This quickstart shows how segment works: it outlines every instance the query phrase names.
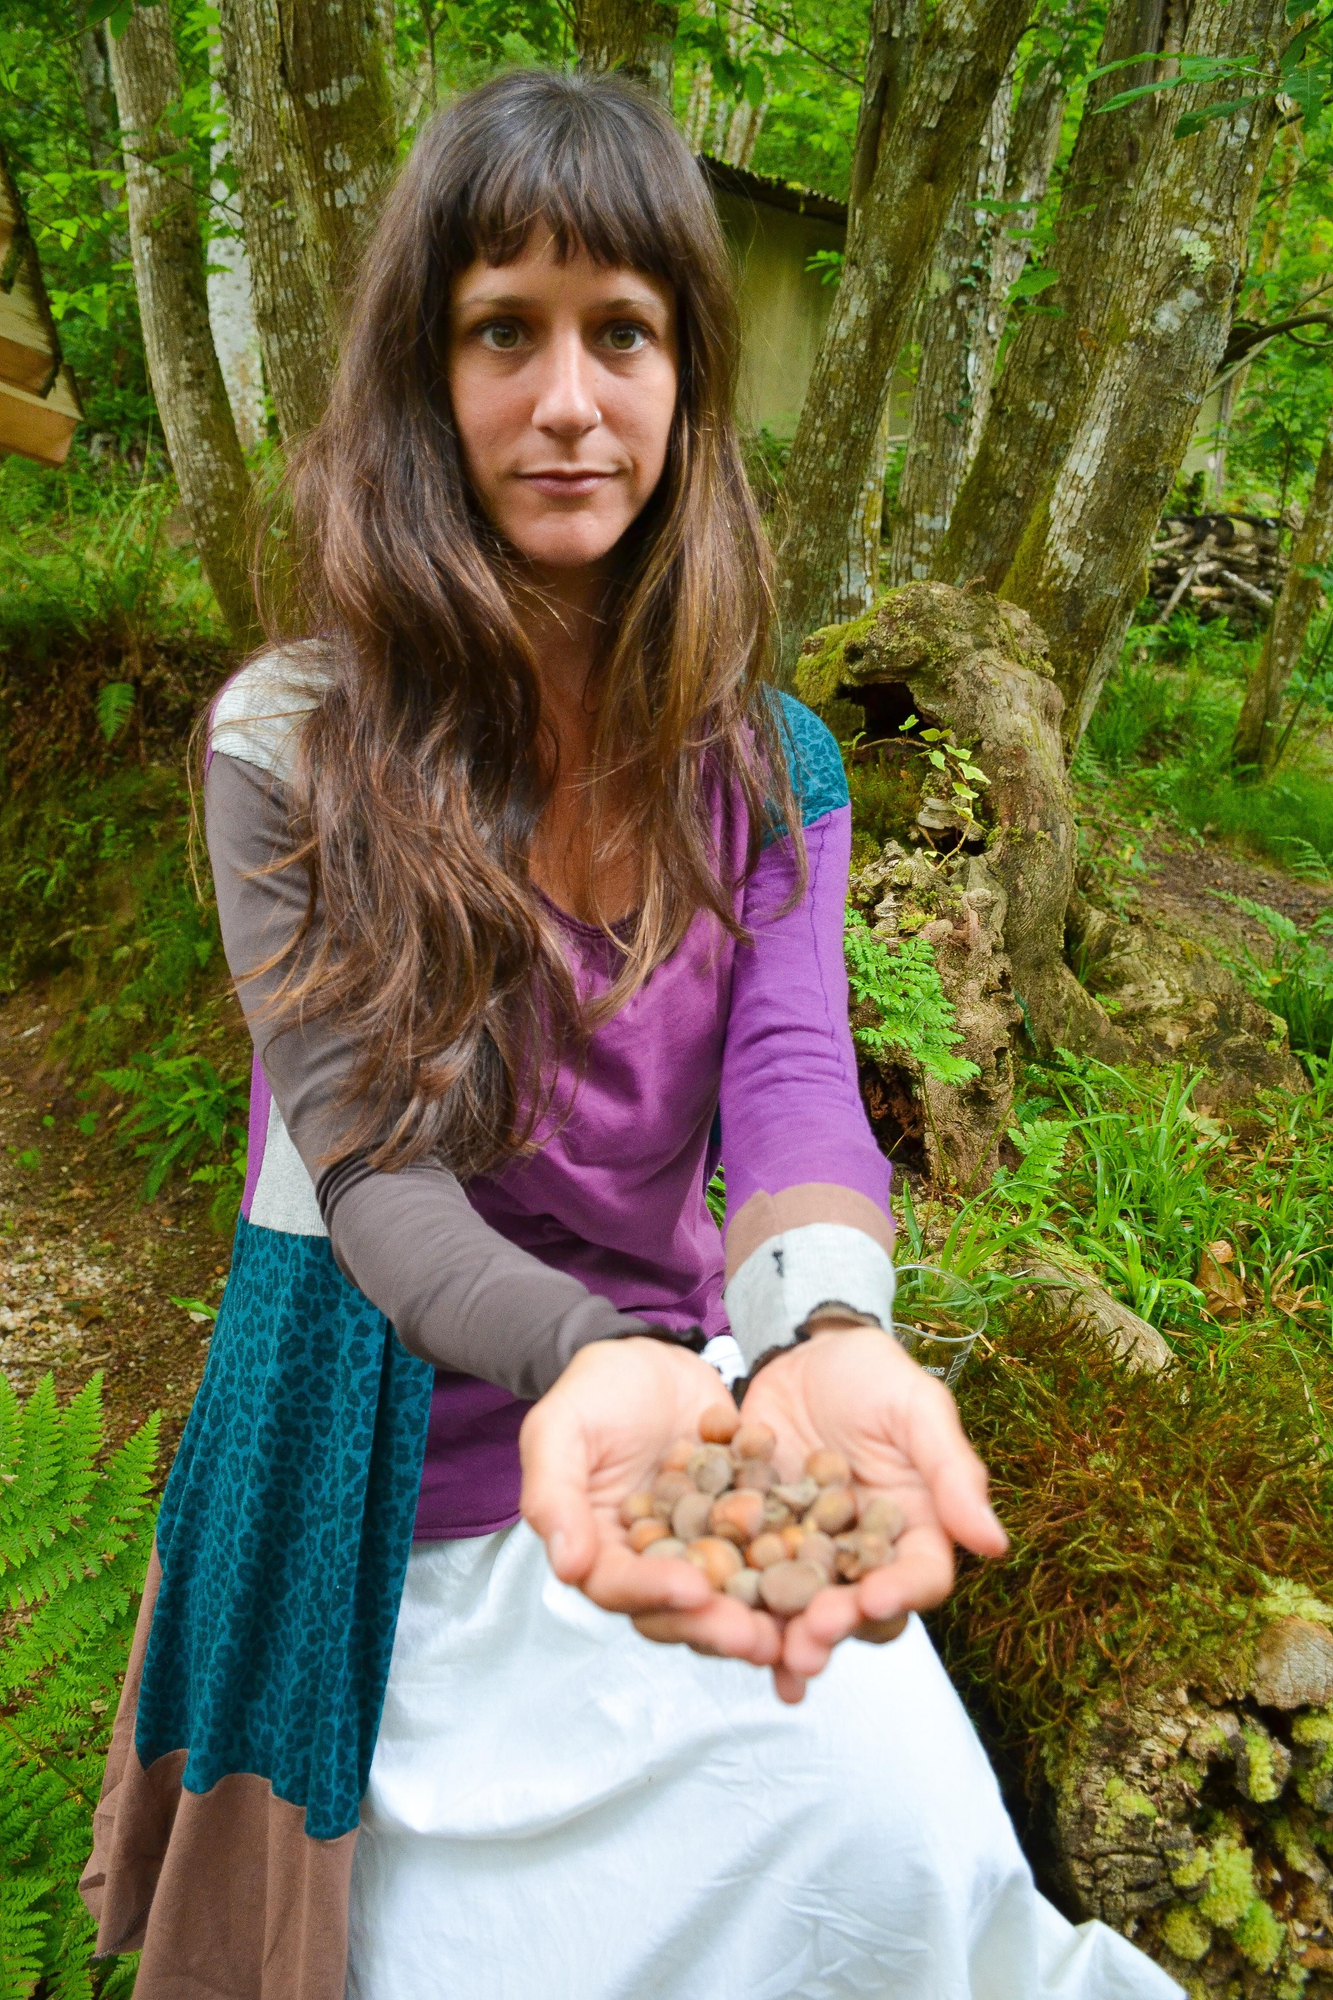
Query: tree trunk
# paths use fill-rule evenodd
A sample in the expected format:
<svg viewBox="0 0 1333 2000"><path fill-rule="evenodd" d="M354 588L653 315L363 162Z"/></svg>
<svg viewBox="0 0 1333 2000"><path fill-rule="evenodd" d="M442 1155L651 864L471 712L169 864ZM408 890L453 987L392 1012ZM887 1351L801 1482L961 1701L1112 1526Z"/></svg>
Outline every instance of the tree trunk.
<svg viewBox="0 0 1333 2000"><path fill-rule="evenodd" d="M895 363L905 340L920 285L1028 13L1021 0L941 0L922 37L895 118L867 118L868 136L857 154L875 160L862 193L855 186L845 261L837 297L814 364L784 481L792 502L781 554L782 670L788 678L803 635L825 619L835 596L851 525L874 458ZM866 99L877 91L888 110L889 88L872 61L867 70Z"/></svg>
<svg viewBox="0 0 1333 2000"><path fill-rule="evenodd" d="M575 15L575 38L581 67L594 70L613 69L640 82L667 105L671 103L673 54L678 8L666 0L577 0Z"/></svg>
<svg viewBox="0 0 1333 2000"><path fill-rule="evenodd" d="M978 578L1033 614L1052 640L1052 663L1066 703L1065 741L1076 745L1114 662L1142 585L1152 534L1225 346L1233 299L1278 114L1271 96L1178 140L1173 129L1182 112L1201 109L1218 94L1214 84L1188 85L1101 116L1099 106L1134 82L1138 72L1125 69L1092 84L1063 193L1051 265L1060 279L1042 299L1059 311L1031 310L1014 340L980 445L937 562L936 575L959 584ZM1184 32L1184 53L1229 57L1269 46L1282 28L1280 0L1194 0ZM1145 46L1141 0L1114 0L1102 49L1103 62L1134 54ZM1166 62L1182 49L1166 47L1160 27L1156 42Z"/></svg>
<svg viewBox="0 0 1333 2000"><path fill-rule="evenodd" d="M242 449L253 450L263 435L264 391L262 357L254 313L252 275L244 241L237 226L236 199L221 176L231 154L229 137L216 137L211 150L211 190L213 230L208 247L207 300L214 341ZM211 77L211 101L215 118L228 113L218 74ZM220 64L217 50L213 59Z"/></svg>
<svg viewBox="0 0 1333 2000"><path fill-rule="evenodd" d="M374 215L376 202L397 166L395 118L380 21L375 9L363 0L278 0L287 92L282 105L294 191L303 215L307 248L319 257L321 287L334 302L346 283Z"/></svg>
<svg viewBox="0 0 1333 2000"><path fill-rule="evenodd" d="M179 161L180 143L164 122L183 94L169 11L165 4L140 5L120 38L111 43L110 61L126 163L132 257L149 373L171 461L201 560L225 619L241 645L252 643L258 629L245 546L245 512L251 489L209 326L204 255L194 188Z"/></svg>
<svg viewBox="0 0 1333 2000"><path fill-rule="evenodd" d="M913 396L911 422L891 534L890 575L894 585L927 578L970 458L978 393L989 393L989 365L994 363L994 346L983 356L983 333L992 308L991 273L999 224L994 209L978 205L1002 199L1012 115L1012 94L1006 77L990 110L976 154L975 170L954 200L919 302L916 334L921 358Z"/></svg>
<svg viewBox="0 0 1333 2000"><path fill-rule="evenodd" d="M290 443L311 429L323 412L334 358L336 297L366 228L374 197L395 163L394 118L377 17L351 0L328 6L316 0L219 0L223 87L231 112L231 142L237 167L246 246L252 269L255 319L283 443Z"/></svg>
<svg viewBox="0 0 1333 2000"><path fill-rule="evenodd" d="M1333 422L1330 418L1305 518L1293 548L1287 576L1275 608L1259 660L1248 685L1232 748L1233 764L1255 768L1260 777L1267 777L1275 764L1279 741L1278 727L1284 690L1300 659L1309 625L1326 586L1310 570L1333 563Z"/></svg>

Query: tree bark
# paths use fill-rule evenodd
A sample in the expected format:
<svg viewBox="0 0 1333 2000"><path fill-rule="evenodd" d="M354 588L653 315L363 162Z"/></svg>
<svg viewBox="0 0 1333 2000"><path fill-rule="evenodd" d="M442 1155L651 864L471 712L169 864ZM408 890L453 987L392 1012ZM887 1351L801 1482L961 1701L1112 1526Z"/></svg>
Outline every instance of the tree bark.
<svg viewBox="0 0 1333 2000"><path fill-rule="evenodd" d="M665 104L671 104L674 43L679 8L665 0L577 0L575 15L575 38L581 68L596 70L613 69L642 83Z"/></svg>
<svg viewBox="0 0 1333 2000"><path fill-rule="evenodd" d="M393 110L377 17L354 0L323 6L319 0L219 0L223 87L230 111L232 149L237 166L246 245L252 269L255 317L270 391L284 444L310 431L324 410L334 357L336 299L369 220L373 199L392 169L395 155Z"/></svg>
<svg viewBox="0 0 1333 2000"><path fill-rule="evenodd" d="M1232 748L1233 764L1254 769L1260 777L1268 777L1274 765L1280 739L1278 728L1284 691L1300 659L1309 625L1324 593L1324 586L1311 569L1333 563L1333 417L1325 437L1304 522L1293 547L1287 576L1274 610L1259 660L1248 685Z"/></svg>
<svg viewBox="0 0 1333 2000"><path fill-rule="evenodd" d="M856 149L865 192L855 185L846 256L838 293L810 379L784 482L792 501L780 559L781 673L788 678L803 635L826 619L835 597L851 526L874 459L895 363L905 340L919 287L1028 13L1021 0L941 0L926 29L892 121L867 114L865 140ZM875 91L889 112L892 89L868 64L865 101Z"/></svg>
<svg viewBox="0 0 1333 2000"><path fill-rule="evenodd" d="M1217 96L1213 84L1185 86L1101 116L1099 107L1139 75L1131 68L1097 80L1091 88L1061 201L1051 265L1060 280L1032 312L1015 337L984 433L937 562L936 575L958 584L978 578L1034 615L1052 641L1052 663L1066 703L1066 743L1076 745L1117 655L1141 585L1153 532L1225 346L1232 304L1277 117L1272 98L1210 122L1187 139L1173 137L1177 117ZM1269 47L1279 36L1283 15L1278 0L1193 0L1180 42L1171 47L1159 26L1156 44L1166 63L1177 53L1227 57ZM1103 62L1134 54L1145 46L1141 0L1114 0L1102 49Z"/></svg>
<svg viewBox="0 0 1333 2000"><path fill-rule="evenodd" d="M208 245L207 297L214 342L242 449L253 450L263 435L264 390L262 356L254 314L252 274L244 240L236 225L235 200L221 175L232 153L228 136L215 138L211 151L212 178L210 187L213 232ZM228 112L218 73L220 54L214 48L211 99L215 117Z"/></svg>
<svg viewBox="0 0 1333 2000"><path fill-rule="evenodd" d="M126 162L132 259L150 377L172 465L203 565L227 623L242 646L254 641L258 627L246 553L245 516L251 486L212 339L207 306L205 261L195 191L179 161L180 143L164 122L183 90L167 5L138 5L121 37L110 44L110 63Z"/></svg>
<svg viewBox="0 0 1333 2000"><path fill-rule="evenodd" d="M921 356L913 397L909 434L893 518L890 548L890 577L894 585L927 578L970 458L975 433L974 416L978 395L987 395L995 345L982 339L993 307L991 279L999 221L993 209L981 205L1002 199L1012 116L1012 97L1007 78L997 93L977 148L974 172L955 197L919 302L916 334Z"/></svg>

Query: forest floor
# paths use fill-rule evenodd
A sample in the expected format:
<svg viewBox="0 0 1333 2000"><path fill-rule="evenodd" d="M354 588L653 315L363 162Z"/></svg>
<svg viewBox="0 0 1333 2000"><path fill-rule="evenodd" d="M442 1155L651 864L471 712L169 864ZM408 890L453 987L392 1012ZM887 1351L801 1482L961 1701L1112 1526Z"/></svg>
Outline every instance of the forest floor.
<svg viewBox="0 0 1333 2000"><path fill-rule="evenodd" d="M177 1179L152 1201L142 1201L143 1164L102 1136L86 1138L75 1121L86 1108L60 1060L47 1053L62 1020L45 986L25 988L0 1007L0 1367L22 1395L48 1370L56 1369L63 1400L99 1368L104 1372L107 1433L117 1443L156 1409L163 1413L161 1475L169 1468L207 1359L212 1319L194 1305L217 1305L230 1264L230 1241L210 1223L208 1192Z"/></svg>
<svg viewBox="0 0 1333 2000"><path fill-rule="evenodd" d="M62 1020L50 986L37 983L0 1005L0 1366L22 1395L49 1369L57 1369L63 1396L78 1388L96 1368L104 1372L108 1431L118 1441L157 1408L163 1413L162 1476L169 1467L207 1358L212 1319L201 1309L219 1300L230 1262L230 1243L210 1221L208 1192L177 1179L152 1201L141 1200L142 1164L104 1137L84 1137L76 1121L87 1106L50 1046ZM1262 928L1222 899L1230 894L1268 905L1306 927L1333 902L1333 889L1302 881L1275 865L1212 842L1191 842L1162 833L1148 840L1127 899L1133 907L1232 952L1245 944L1261 955L1269 943ZM244 1047L238 1011L236 1050Z"/></svg>

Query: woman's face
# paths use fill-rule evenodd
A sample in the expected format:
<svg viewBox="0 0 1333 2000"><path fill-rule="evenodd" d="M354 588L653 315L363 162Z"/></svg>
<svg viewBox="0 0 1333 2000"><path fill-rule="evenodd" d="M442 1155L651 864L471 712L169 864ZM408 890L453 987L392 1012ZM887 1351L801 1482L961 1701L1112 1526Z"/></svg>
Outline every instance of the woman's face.
<svg viewBox="0 0 1333 2000"><path fill-rule="evenodd" d="M538 568L566 571L596 564L612 549L651 497L663 472L676 399L678 371L674 294L666 283L633 270L600 268L582 251L561 264L548 237L530 242L513 262L497 266L476 262L453 283L449 388L468 473L485 514L516 550Z"/></svg>

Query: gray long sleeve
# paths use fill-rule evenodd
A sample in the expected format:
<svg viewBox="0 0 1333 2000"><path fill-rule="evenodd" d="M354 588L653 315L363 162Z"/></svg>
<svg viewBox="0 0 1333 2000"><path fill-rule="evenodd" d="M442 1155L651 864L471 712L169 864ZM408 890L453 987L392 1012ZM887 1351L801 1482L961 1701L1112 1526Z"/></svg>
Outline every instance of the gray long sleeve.
<svg viewBox="0 0 1333 2000"><path fill-rule="evenodd" d="M388 1317L407 1350L436 1366L484 1378L523 1398L536 1399L552 1385L577 1350L598 1339L658 1331L506 1240L474 1211L456 1177L441 1165L423 1163L392 1173L373 1169L362 1156L323 1165L338 1148L353 1116L341 1101L354 1056L332 1016L277 1032L263 1010L283 977L283 966L249 979L242 976L275 955L291 939L306 907L307 877L299 866L260 874L290 847L285 786L268 771L219 752L212 756L205 785L205 815L224 949L266 1076L288 1133L312 1181L335 1259L346 1276Z"/></svg>

